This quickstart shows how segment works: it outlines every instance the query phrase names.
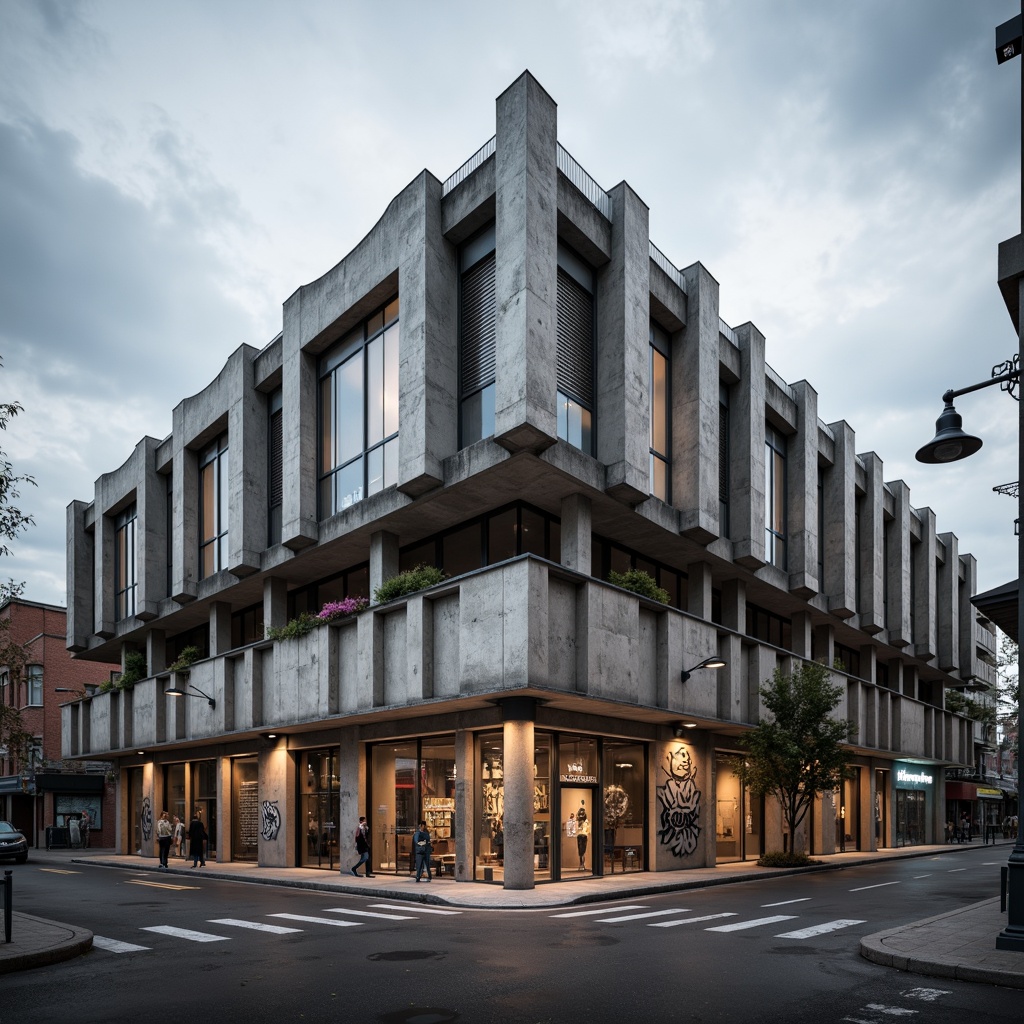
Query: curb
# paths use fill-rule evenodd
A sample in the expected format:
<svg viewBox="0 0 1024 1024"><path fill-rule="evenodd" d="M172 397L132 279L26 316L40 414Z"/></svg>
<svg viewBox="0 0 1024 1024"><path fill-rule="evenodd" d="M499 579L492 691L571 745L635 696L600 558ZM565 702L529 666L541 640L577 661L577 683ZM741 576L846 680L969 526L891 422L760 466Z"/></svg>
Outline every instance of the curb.
<svg viewBox="0 0 1024 1024"><path fill-rule="evenodd" d="M53 964L72 959L89 951L93 945L93 933L86 929L14 911L13 916L16 923L20 921L39 925L49 930L56 929L65 932L68 937L47 948L8 955L0 956L0 975Z"/></svg>

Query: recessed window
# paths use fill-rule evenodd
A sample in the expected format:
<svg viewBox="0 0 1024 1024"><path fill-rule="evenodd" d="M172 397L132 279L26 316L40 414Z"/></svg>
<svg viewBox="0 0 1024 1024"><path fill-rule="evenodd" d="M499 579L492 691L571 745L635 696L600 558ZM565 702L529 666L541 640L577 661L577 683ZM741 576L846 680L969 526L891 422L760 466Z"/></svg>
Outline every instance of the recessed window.
<svg viewBox="0 0 1024 1024"><path fill-rule="evenodd" d="M588 454L594 454L593 416L594 412L594 303L592 270L571 251L559 244L556 295L557 317L556 331L557 339L556 367L557 385L557 432L559 437Z"/></svg>
<svg viewBox="0 0 1024 1024"><path fill-rule="evenodd" d="M43 666L38 664L26 665L25 669L27 688L27 703L31 706L41 706L43 703Z"/></svg>
<svg viewBox="0 0 1024 1024"><path fill-rule="evenodd" d="M283 414L281 389L277 389L270 395L268 411L268 485L267 489L268 505L268 545L280 544L282 533L283 483Z"/></svg>
<svg viewBox="0 0 1024 1024"><path fill-rule="evenodd" d="M766 438L765 461L765 527L766 561L782 570L787 569L786 464L786 441L784 436L770 426L766 426Z"/></svg>
<svg viewBox="0 0 1024 1024"><path fill-rule="evenodd" d="M229 484L228 477L228 435L224 434L202 452L200 459L200 578L205 578L227 567L228 557Z"/></svg>
<svg viewBox="0 0 1024 1024"><path fill-rule="evenodd" d="M117 516L115 523L115 619L119 621L135 616L137 604L137 507L134 503Z"/></svg>
<svg viewBox="0 0 1024 1024"><path fill-rule="evenodd" d="M460 442L462 448L493 434L495 427L495 386L496 364L495 333L496 306L495 293L495 230L492 224L464 246L460 253Z"/></svg>
<svg viewBox="0 0 1024 1024"><path fill-rule="evenodd" d="M650 451L650 493L665 502L670 501L670 460L669 456L671 431L670 416L671 403L670 399L669 362L670 344L668 334L652 322L650 326L649 341Z"/></svg>

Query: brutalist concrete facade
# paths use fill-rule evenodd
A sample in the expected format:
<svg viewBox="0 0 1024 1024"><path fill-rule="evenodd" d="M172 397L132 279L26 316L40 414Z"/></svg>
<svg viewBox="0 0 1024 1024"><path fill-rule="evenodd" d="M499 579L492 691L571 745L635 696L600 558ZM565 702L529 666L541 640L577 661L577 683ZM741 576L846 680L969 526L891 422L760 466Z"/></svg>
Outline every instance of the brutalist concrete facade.
<svg viewBox="0 0 1024 1024"><path fill-rule="evenodd" d="M679 271L649 240L647 206L625 181L605 193L558 143L555 103L526 72L497 99L496 136L444 184L425 170L396 197L367 236L329 272L285 301L282 333L263 348L244 346L230 355L218 379L176 408L168 439L144 438L122 467L98 479L93 500L68 506L68 647L81 658L104 660L145 652L147 678L63 709L64 756L117 758L122 777L120 849L154 848L145 817L169 802L173 778L180 803L191 808L202 761L219 857L254 856L268 864L322 863L322 826L303 802L311 751L329 751L330 867L347 869L356 815L375 808L391 869L400 870L398 804L409 814L452 805L443 867L460 880L500 880L513 889L569 874L571 849L590 850L587 871L687 868L782 846L778 810L739 801L740 817L727 826L721 812L724 765L762 713L758 689L773 673L812 658L828 663L845 696L838 713L855 721L850 792L818 801L803 837L814 851L938 839L943 819L942 766L974 763L974 723L944 710L944 690L990 678L994 637L971 609L977 567L927 509L915 509L903 481L885 481L881 457L857 451L853 427L817 419L817 392L806 382L788 385L765 363L766 340L751 322L731 329L718 316L718 283L700 263ZM317 370L323 353L397 295L401 304L396 482L327 516L320 512L317 468L324 437ZM257 608L266 627L285 626L304 587L365 564L370 595L424 539L524 502L543 516L551 548L483 562L427 590L366 609L295 639L238 641L233 629L243 610ZM485 230L494 230L494 433L460 448L460 253ZM559 437L559 304L556 283L563 247L593 274L593 456ZM443 797L380 792L378 748L448 736L451 762ZM203 578L200 560L199 452L226 434L229 507L225 562ZM651 495L649 333L653 322L670 339L670 503ZM614 548L681 581L674 607L639 597L594 575L599 552ZM770 431L785 444L785 569L766 552L766 434ZM133 506L138 518L134 614L115 614L116 517ZM936 775L914 836L903 827L893 765L910 759ZM628 840L617 842L622 809L612 772L634 772ZM170 653L194 636L206 639L200 660L174 673ZM566 817L569 789L589 811L589 847ZM484 735L502 738L501 772L480 752ZM483 820L500 780L500 838ZM279 470L272 469L272 411L281 408ZM616 744L632 744L643 764L609 759ZM279 533L268 534L268 505L280 489ZM258 842L238 823L258 805ZM679 675L711 655L727 667ZM551 756L543 786L534 754L542 746ZM236 761L253 765L245 783L233 782ZM172 685L200 698L184 701L164 692Z"/></svg>

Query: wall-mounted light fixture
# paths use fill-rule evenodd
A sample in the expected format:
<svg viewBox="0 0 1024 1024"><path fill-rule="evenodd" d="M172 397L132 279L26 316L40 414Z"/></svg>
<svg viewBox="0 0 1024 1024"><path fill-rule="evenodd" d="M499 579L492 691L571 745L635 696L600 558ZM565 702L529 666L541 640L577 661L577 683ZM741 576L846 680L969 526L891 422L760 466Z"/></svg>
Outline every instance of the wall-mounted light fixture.
<svg viewBox="0 0 1024 1024"><path fill-rule="evenodd" d="M214 698L195 687L190 684L186 687L166 687L163 693L177 697L185 696L205 698L208 702L211 709L216 708L216 702ZM189 692L190 690L196 692Z"/></svg>
<svg viewBox="0 0 1024 1024"><path fill-rule="evenodd" d="M727 662L723 659L717 656L713 656L706 659L697 665L689 669L685 669L681 671L680 678L681 683L687 682L693 672L703 669L720 669L726 666Z"/></svg>
<svg viewBox="0 0 1024 1024"><path fill-rule="evenodd" d="M673 734L676 739L681 739L685 737L688 731L697 727L697 723L693 722L682 722L673 729Z"/></svg>

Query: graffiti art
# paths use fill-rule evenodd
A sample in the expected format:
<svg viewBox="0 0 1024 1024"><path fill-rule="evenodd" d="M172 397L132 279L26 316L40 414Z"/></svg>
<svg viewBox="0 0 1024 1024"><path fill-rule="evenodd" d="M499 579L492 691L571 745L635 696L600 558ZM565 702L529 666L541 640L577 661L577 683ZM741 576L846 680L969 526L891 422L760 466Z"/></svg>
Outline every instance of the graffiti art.
<svg viewBox="0 0 1024 1024"><path fill-rule="evenodd" d="M663 769L667 777L665 782L657 788L657 797L660 807L660 827L658 833L659 840L675 857L683 857L691 854L696 850L701 830L699 823L701 794L696 785L696 769L688 750L682 744L669 750L666 756L668 767Z"/></svg>
<svg viewBox="0 0 1024 1024"><path fill-rule="evenodd" d="M263 800L261 808L261 836L266 841L276 840L281 826L281 815L276 801Z"/></svg>
<svg viewBox="0 0 1024 1024"><path fill-rule="evenodd" d="M149 796L143 798L142 802L140 820L142 835L143 839L148 842L152 838L153 822L153 814Z"/></svg>

